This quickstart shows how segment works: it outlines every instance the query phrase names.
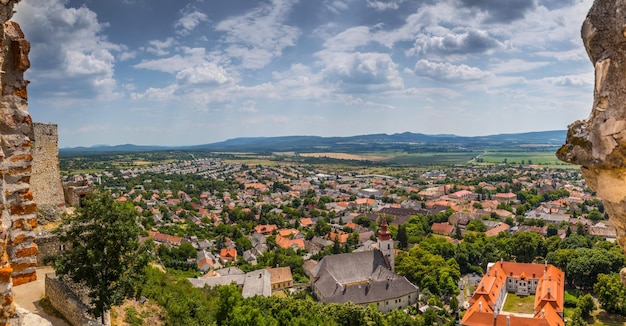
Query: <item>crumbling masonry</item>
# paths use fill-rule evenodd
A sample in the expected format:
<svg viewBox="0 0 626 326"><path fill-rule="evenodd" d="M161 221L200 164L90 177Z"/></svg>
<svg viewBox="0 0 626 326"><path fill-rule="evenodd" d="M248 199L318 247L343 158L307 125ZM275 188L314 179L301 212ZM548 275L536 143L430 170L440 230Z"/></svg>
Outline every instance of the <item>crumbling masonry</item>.
<svg viewBox="0 0 626 326"><path fill-rule="evenodd" d="M20 284L36 279L35 271L37 248L33 241L35 237L33 229L37 226L36 207L29 184L31 172L31 137L33 132L32 121L27 109L27 81L23 79L23 75L30 65L28 57L30 43L26 40L18 24L9 20L13 14L13 8L20 0L0 0L0 22L2 26L0 41L0 82L1 86L0 105L0 190L0 262L0 325L8 325L15 313L11 292L12 284Z"/></svg>
<svg viewBox="0 0 626 326"><path fill-rule="evenodd" d="M617 240L622 249L626 249L626 14L626 2L610 0L595 0L582 26L581 35L588 55L595 68L594 100L592 110L587 119L576 121L569 126L566 142L557 152L558 158L564 161L581 165L583 174L589 187L597 192L603 200L611 221L617 230ZM622 270L622 282L626 281L626 272Z"/></svg>

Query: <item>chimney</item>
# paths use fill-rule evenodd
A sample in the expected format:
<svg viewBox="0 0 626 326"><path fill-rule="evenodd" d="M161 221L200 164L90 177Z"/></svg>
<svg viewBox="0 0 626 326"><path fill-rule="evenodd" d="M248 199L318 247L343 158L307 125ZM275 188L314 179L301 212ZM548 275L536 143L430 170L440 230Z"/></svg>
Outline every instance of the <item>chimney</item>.
<svg viewBox="0 0 626 326"><path fill-rule="evenodd" d="M480 301L479 304L479 312L482 312L482 301Z"/></svg>
<svg viewBox="0 0 626 326"><path fill-rule="evenodd" d="M542 318L546 319L545 318L545 309L542 309Z"/></svg>

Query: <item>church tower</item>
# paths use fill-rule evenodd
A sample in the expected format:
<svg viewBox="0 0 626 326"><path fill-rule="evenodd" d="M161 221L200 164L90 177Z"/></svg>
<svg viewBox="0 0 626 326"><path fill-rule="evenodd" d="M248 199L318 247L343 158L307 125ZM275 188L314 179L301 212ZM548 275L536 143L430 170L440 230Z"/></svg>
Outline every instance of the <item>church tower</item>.
<svg viewBox="0 0 626 326"><path fill-rule="evenodd" d="M391 238L391 234L387 229L387 223L385 218L383 216L380 230L378 232L377 242L379 250L380 250L387 261L389 266L392 271L394 270L395 259L394 244L393 239Z"/></svg>

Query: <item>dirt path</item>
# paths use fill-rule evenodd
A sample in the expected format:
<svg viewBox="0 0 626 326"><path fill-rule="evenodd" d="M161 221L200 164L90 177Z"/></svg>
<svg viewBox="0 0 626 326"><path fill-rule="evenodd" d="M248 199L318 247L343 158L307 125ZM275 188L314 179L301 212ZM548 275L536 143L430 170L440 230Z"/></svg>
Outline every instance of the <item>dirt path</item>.
<svg viewBox="0 0 626 326"><path fill-rule="evenodd" d="M63 320L54 316L47 314L39 305L39 300L43 298L45 293L45 274L50 273L54 271L52 267L42 267L37 269L37 281L32 282L13 287L14 302L19 306L40 316L50 321L55 326L69 326L69 324Z"/></svg>

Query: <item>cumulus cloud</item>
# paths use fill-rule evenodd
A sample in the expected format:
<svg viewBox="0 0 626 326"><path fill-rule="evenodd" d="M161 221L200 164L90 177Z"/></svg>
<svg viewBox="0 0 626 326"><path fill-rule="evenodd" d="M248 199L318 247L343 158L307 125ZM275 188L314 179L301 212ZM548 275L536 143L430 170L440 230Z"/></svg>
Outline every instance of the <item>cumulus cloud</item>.
<svg viewBox="0 0 626 326"><path fill-rule="evenodd" d="M344 91L357 93L364 92L381 91L402 88L404 84L403 80L399 74L397 65L387 53L336 53L323 51L317 54L323 60L325 67L323 73L325 78L328 82L335 83Z"/></svg>
<svg viewBox="0 0 626 326"><path fill-rule="evenodd" d="M99 21L96 13L84 6L77 8L65 8L67 1L61 0L32 0L19 2L14 19L21 24L32 45L30 57L33 64L27 75L36 75L39 82L46 85L46 95L51 96L65 96L70 95L76 98L85 98L104 95L108 98L117 97L114 75L115 54L126 53L127 49L124 45L111 43L102 32L108 25ZM30 86L37 89L37 82Z"/></svg>
<svg viewBox="0 0 626 326"><path fill-rule="evenodd" d="M297 1L293 0L272 0L272 3L262 3L256 8L243 15L232 17L217 23L216 30L226 33L222 40L227 44L225 51L232 57L240 59L244 68L257 69L264 67L276 57L282 54L283 50L287 47L295 45L300 33L298 28L284 24L292 7Z"/></svg>
<svg viewBox="0 0 626 326"><path fill-rule="evenodd" d="M439 36L434 36L422 34L417 37L414 43L414 47L406 53L412 55L420 54L424 55L428 54L443 55L461 55L486 52L492 49L500 47L501 43L496 39L490 36L488 32L480 30L471 30L466 32L454 34L455 33L449 33Z"/></svg>
<svg viewBox="0 0 626 326"><path fill-rule="evenodd" d="M189 9L191 8L186 8L182 13L182 17L175 23L176 33L182 36L189 35L200 23L208 21L208 16L200 11L194 10Z"/></svg>
<svg viewBox="0 0 626 326"><path fill-rule="evenodd" d="M527 12L535 8L535 0L508 0L504 1L500 0L459 0L460 5L465 7L479 10L487 14L485 22L490 23L505 23L521 19L524 17Z"/></svg>
<svg viewBox="0 0 626 326"><path fill-rule="evenodd" d="M147 52L154 54L158 56L164 56L169 54L170 52L169 48L173 46L175 40L171 37L169 37L164 40L154 40L148 41L148 45L143 49Z"/></svg>
<svg viewBox="0 0 626 326"><path fill-rule="evenodd" d="M400 5L401 4L407 1L405 0L367 0L367 6L375 9L380 11L392 9L399 9Z"/></svg>
<svg viewBox="0 0 626 326"><path fill-rule="evenodd" d="M222 68L212 63L204 63L197 66L185 68L178 73L177 72L176 79L182 84L194 85L201 84L215 85L224 84L230 82L231 80L228 76L227 72Z"/></svg>
<svg viewBox="0 0 626 326"><path fill-rule="evenodd" d="M422 59L417 62L415 66L415 74L429 77L434 79L450 81L462 81L482 79L492 75L488 72L482 71L481 69L463 64L459 65L453 65L449 63L442 63L425 60Z"/></svg>
<svg viewBox="0 0 626 326"><path fill-rule="evenodd" d="M540 80L542 81L556 86L573 87L571 86L578 87L588 87L593 85L593 74L581 74L579 75L567 75L563 76L547 77Z"/></svg>

